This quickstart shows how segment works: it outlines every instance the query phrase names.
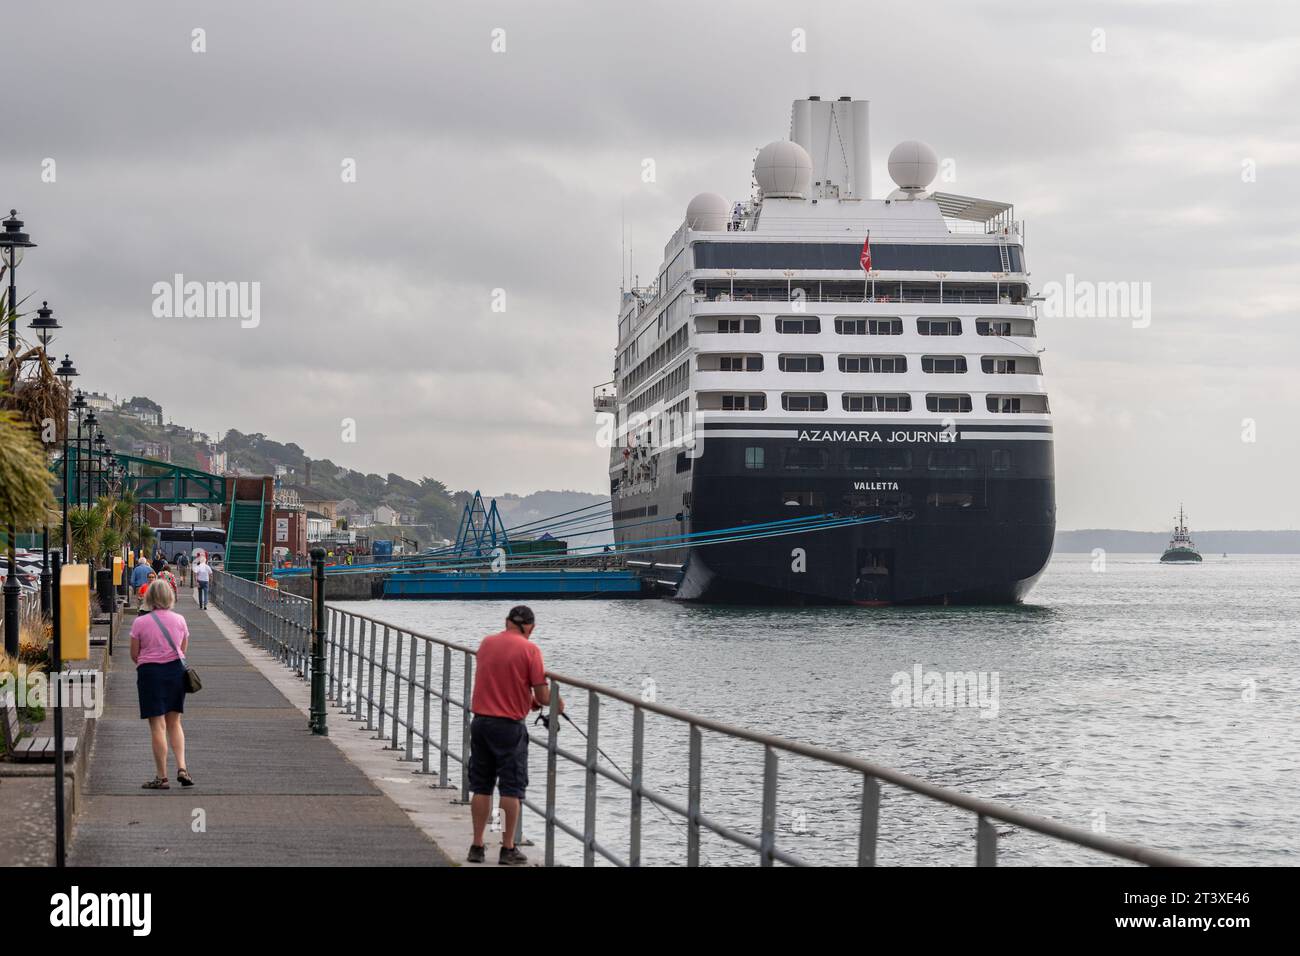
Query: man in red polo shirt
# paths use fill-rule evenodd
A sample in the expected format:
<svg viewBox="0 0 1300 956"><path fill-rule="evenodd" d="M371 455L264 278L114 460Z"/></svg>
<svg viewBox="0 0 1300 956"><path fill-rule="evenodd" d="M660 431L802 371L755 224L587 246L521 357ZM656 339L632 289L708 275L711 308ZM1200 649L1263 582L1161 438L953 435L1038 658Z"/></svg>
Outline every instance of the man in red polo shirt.
<svg viewBox="0 0 1300 956"><path fill-rule="evenodd" d="M525 719L530 711L550 704L550 691L540 649L529 639L535 627L534 613L526 606L516 606L508 614L504 631L483 638L477 653L475 682L471 702L471 749L468 768L474 835L467 859L471 863L485 862L484 833L489 816L494 786L498 787L505 818L499 861L501 865L527 865L527 858L513 843L528 781L528 753L529 739ZM563 701L558 702L559 711L563 712Z"/></svg>

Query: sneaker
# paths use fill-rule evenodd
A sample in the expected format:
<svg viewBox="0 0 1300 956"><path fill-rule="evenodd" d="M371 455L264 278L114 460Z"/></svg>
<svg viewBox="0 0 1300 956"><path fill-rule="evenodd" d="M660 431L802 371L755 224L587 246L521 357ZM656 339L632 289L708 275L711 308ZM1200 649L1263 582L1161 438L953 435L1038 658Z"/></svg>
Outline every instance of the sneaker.
<svg viewBox="0 0 1300 956"><path fill-rule="evenodd" d="M467 858L467 862L472 863L483 863L485 860L485 848L481 845L471 845Z"/></svg>
<svg viewBox="0 0 1300 956"><path fill-rule="evenodd" d="M502 847L500 851L499 864L512 866L527 865L528 861L527 857L516 847L507 848Z"/></svg>

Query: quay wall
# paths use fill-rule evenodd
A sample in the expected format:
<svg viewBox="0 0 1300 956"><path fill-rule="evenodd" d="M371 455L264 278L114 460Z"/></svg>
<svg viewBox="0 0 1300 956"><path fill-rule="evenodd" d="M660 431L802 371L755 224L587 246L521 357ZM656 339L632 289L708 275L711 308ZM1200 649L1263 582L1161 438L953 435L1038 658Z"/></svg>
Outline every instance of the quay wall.
<svg viewBox="0 0 1300 956"><path fill-rule="evenodd" d="M365 600L378 599L383 596L383 582L387 572L326 574L325 583L325 600ZM306 598L311 598L311 574L294 574L278 579L280 589L287 593Z"/></svg>

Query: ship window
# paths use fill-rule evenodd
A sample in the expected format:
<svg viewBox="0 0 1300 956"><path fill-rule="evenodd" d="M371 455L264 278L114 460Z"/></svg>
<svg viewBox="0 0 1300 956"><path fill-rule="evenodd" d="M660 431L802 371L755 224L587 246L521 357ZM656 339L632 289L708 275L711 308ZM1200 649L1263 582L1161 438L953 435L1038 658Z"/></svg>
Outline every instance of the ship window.
<svg viewBox="0 0 1300 956"><path fill-rule="evenodd" d="M840 371L851 373L905 373L907 369L907 362L905 356L879 355L840 355L838 362Z"/></svg>
<svg viewBox="0 0 1300 956"><path fill-rule="evenodd" d="M765 468L765 452L763 447L747 447L745 450L745 469L758 470Z"/></svg>
<svg viewBox="0 0 1300 956"><path fill-rule="evenodd" d="M890 394L863 394L847 393L842 396L842 406L845 411L856 412L907 412L911 410L911 397L908 393Z"/></svg>
<svg viewBox="0 0 1300 956"><path fill-rule="evenodd" d="M917 319L918 333L922 335L947 336L959 336L962 332L960 319Z"/></svg>
<svg viewBox="0 0 1300 956"><path fill-rule="evenodd" d="M909 450L901 448L868 446L848 449L846 456L846 467L851 470L907 470L911 468L911 454Z"/></svg>
<svg viewBox="0 0 1300 956"><path fill-rule="evenodd" d="M922 356L922 370L927 373L948 374L958 374L967 372L967 364L964 356L928 356Z"/></svg>
<svg viewBox="0 0 1300 956"><path fill-rule="evenodd" d="M823 492L803 490L782 491L781 500L783 505L791 507L822 507L824 500Z"/></svg>
<svg viewBox="0 0 1300 956"><path fill-rule="evenodd" d="M782 393L782 406L786 411L804 412L808 411L819 412L827 410L827 396L823 393Z"/></svg>
<svg viewBox="0 0 1300 956"><path fill-rule="evenodd" d="M1012 319L1006 320L980 319L976 321L977 334L989 336L1010 336L1035 337L1034 319Z"/></svg>
<svg viewBox="0 0 1300 956"><path fill-rule="evenodd" d="M967 395L951 395L927 394L926 399L927 408L930 412L955 413L970 412L972 408L971 396Z"/></svg>
<svg viewBox="0 0 1300 956"><path fill-rule="evenodd" d="M821 448L793 446L786 450L784 460L784 468L791 470L822 470L826 467L827 459L827 452Z"/></svg>
<svg viewBox="0 0 1300 956"><path fill-rule="evenodd" d="M724 355L718 357L718 371L763 371L763 357L759 355ZM701 356L701 370L706 370L703 364L704 356Z"/></svg>
<svg viewBox="0 0 1300 956"><path fill-rule="evenodd" d="M934 492L927 495L927 504L934 507L943 508L972 508L975 503L975 497L973 493L965 492L950 493L940 492Z"/></svg>
<svg viewBox="0 0 1300 956"><path fill-rule="evenodd" d="M804 318L778 317L776 321L776 329L779 334L816 334L821 332L820 319L816 317Z"/></svg>
<svg viewBox="0 0 1300 956"><path fill-rule="evenodd" d="M821 372L824 368L823 356L819 355L779 355L779 369L784 372Z"/></svg>
<svg viewBox="0 0 1300 956"><path fill-rule="evenodd" d="M901 335L903 331L902 319L898 318L873 318L869 319L845 318L836 318L835 323L836 333L844 335Z"/></svg>
<svg viewBox="0 0 1300 956"><path fill-rule="evenodd" d="M1012 452L1008 449L993 449L991 453L991 469L995 471L1009 471L1012 466Z"/></svg>
<svg viewBox="0 0 1300 956"><path fill-rule="evenodd" d="M736 411L757 411L766 409L766 396L760 392L756 394L724 394L720 396L720 404L721 410Z"/></svg>
<svg viewBox="0 0 1300 956"><path fill-rule="evenodd" d="M698 242L693 245L696 269L807 270L859 270L862 242L860 236L854 242ZM889 271L930 271L992 273L1007 271L1022 273L1024 269L1022 248L1018 242L1008 242L1005 247L1007 263L1003 264L1001 250L994 244L914 243L873 243L871 248L874 269Z"/></svg>
<svg viewBox="0 0 1300 956"><path fill-rule="evenodd" d="M976 466L976 456L974 450L957 448L937 448L931 450L928 457L928 468L932 470L973 470Z"/></svg>
<svg viewBox="0 0 1300 956"><path fill-rule="evenodd" d="M745 333L756 333L760 331L760 320L756 317L730 317L722 316L714 320L707 317L702 317L697 321L698 331L703 332L716 331L720 333L736 334Z"/></svg>
<svg viewBox="0 0 1300 956"><path fill-rule="evenodd" d="M1014 414L1023 413L1035 413L1044 414L1049 411L1047 396L1040 394L1032 395L986 395L986 405L989 412Z"/></svg>
<svg viewBox="0 0 1300 956"><path fill-rule="evenodd" d="M1041 374L1041 366L1037 357L1031 356L1008 357L994 356L984 356L981 360L981 366L983 371L988 374Z"/></svg>

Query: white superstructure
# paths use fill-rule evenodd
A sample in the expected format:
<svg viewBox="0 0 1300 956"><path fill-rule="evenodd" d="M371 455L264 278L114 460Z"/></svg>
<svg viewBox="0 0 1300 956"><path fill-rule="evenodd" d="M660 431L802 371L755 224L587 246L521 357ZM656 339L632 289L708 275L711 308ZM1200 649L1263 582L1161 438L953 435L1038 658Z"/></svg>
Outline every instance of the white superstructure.
<svg viewBox="0 0 1300 956"><path fill-rule="evenodd" d="M967 439L977 438L982 425L1050 421L1038 344L1036 307L1028 294L1020 225L1010 204L930 191L938 163L932 150L918 142L902 143L891 154L889 168L898 188L887 198L869 198L868 103L844 99L832 102L812 98L794 102L791 139L766 145L756 159L754 196L729 208L715 193L698 196L665 250L664 263L654 284L623 293L615 381L603 391L601 409L630 416L688 410L704 421L822 422L841 427L865 420L958 427ZM868 234L874 268L864 273L857 258ZM1051 440L1048 432L1032 431L1023 440Z"/></svg>

